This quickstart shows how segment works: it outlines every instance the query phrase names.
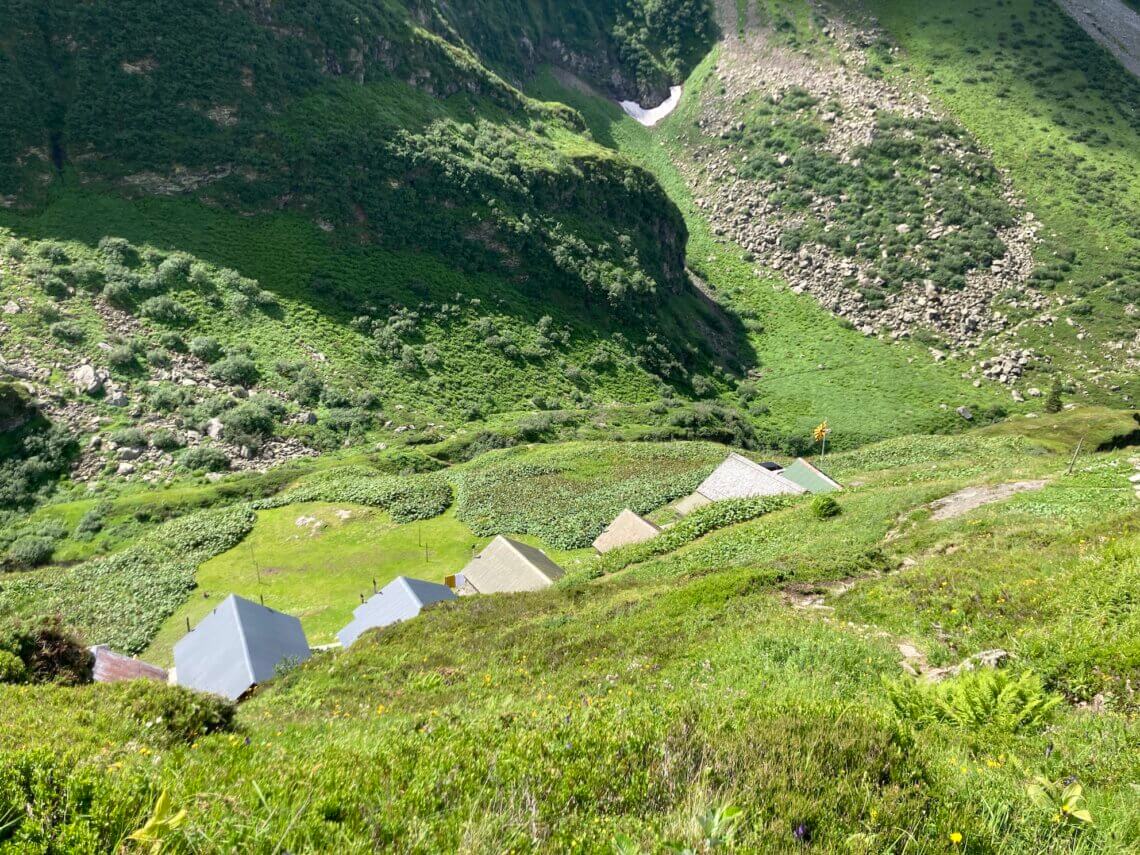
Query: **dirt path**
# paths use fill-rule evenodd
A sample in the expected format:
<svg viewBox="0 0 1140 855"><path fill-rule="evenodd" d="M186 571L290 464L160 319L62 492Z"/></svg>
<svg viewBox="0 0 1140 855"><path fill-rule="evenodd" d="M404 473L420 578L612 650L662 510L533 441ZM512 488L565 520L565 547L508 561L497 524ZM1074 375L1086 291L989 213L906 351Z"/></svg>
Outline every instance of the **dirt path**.
<svg viewBox="0 0 1140 855"><path fill-rule="evenodd" d="M980 507L1005 500L1019 493L1039 490L1048 484L1047 480L1037 480L1008 483L994 486L970 487L931 503L933 513L931 519L935 521L954 519Z"/></svg>
<svg viewBox="0 0 1140 855"><path fill-rule="evenodd" d="M1140 78L1140 14L1126 6L1121 0L1057 0L1058 4L1095 40L1112 53L1133 74Z"/></svg>

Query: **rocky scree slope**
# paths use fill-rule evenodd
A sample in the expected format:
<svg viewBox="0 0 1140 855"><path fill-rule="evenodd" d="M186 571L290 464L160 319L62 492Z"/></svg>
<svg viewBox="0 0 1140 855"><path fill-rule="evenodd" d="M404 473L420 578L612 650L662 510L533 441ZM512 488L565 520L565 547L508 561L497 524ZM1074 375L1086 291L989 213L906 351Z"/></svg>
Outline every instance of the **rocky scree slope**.
<svg viewBox="0 0 1140 855"><path fill-rule="evenodd" d="M738 15L735 5L718 3L725 38L713 78L708 80L686 173L714 227L786 277L797 292L805 292L868 335L882 333L894 338L918 336L933 344L936 357L979 346L986 335L1006 326L1004 314L990 305L996 296L1011 289L1022 290L1034 269L1035 222L976 140L922 95L866 74L867 48L881 40L879 32L854 27L838 17L823 19L813 51L791 43L777 23L749 14L743 27L727 26ZM1026 294L1027 307L1037 312L1047 307L1044 297Z"/></svg>

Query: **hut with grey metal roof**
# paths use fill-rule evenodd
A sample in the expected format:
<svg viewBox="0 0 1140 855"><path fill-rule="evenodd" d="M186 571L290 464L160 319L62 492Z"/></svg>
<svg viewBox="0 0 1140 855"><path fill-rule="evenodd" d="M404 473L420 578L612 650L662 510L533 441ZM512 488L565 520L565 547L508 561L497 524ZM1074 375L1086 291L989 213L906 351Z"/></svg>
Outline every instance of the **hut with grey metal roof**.
<svg viewBox="0 0 1140 855"><path fill-rule="evenodd" d="M626 507L593 542L593 546L600 555L617 548L643 542L655 537L662 531L659 527Z"/></svg>
<svg viewBox="0 0 1140 855"><path fill-rule="evenodd" d="M367 630L391 625L418 616L424 607L440 601L456 599L456 595L448 586L422 580L399 576L354 610L353 620L336 634L342 646L348 648Z"/></svg>
<svg viewBox="0 0 1140 855"><path fill-rule="evenodd" d="M564 570L549 558L543 551L500 535L464 567L461 573L465 586L477 593L484 594L539 590L548 587L564 575Z"/></svg>
<svg viewBox="0 0 1140 855"><path fill-rule="evenodd" d="M174 647L177 684L236 700L254 686L272 678L281 663L304 661L310 657L310 649L299 619L231 594Z"/></svg>

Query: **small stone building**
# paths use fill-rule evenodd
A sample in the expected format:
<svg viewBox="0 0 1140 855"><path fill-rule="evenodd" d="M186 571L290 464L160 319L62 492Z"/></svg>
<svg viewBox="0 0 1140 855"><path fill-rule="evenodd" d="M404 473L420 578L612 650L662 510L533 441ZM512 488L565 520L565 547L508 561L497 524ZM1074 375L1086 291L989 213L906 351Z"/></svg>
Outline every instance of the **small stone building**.
<svg viewBox="0 0 1140 855"><path fill-rule="evenodd" d="M660 534L661 530L658 526L627 508L622 511L593 542L593 547L600 555L617 548L650 540Z"/></svg>
<svg viewBox="0 0 1140 855"><path fill-rule="evenodd" d="M564 575L564 571L541 550L521 543L500 535L493 539L483 551L469 562L460 573L465 591L484 594L539 590L548 587Z"/></svg>

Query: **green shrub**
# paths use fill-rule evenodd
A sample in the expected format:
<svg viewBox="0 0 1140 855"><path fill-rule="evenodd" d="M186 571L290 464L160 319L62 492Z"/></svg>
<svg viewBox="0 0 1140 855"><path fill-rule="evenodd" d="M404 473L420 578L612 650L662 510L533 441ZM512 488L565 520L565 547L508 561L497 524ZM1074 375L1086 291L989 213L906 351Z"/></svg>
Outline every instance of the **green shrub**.
<svg viewBox="0 0 1140 855"><path fill-rule="evenodd" d="M160 368L165 368L171 365L172 359L168 351L162 348L153 348L146 351L145 358L148 365Z"/></svg>
<svg viewBox="0 0 1140 855"><path fill-rule="evenodd" d="M172 430L164 428L158 428L150 435L150 445L155 448L164 451L172 451L182 447L183 443L176 434Z"/></svg>
<svg viewBox="0 0 1140 855"><path fill-rule="evenodd" d="M110 433L108 439L120 446L125 446L133 448L141 448L145 447L147 443L146 438L142 431L137 428L131 427L116 430Z"/></svg>
<svg viewBox="0 0 1140 855"><path fill-rule="evenodd" d="M188 449L181 455L179 463L186 469L192 471L220 472L229 469L229 460L226 454L219 449L211 445L200 445Z"/></svg>
<svg viewBox="0 0 1140 855"><path fill-rule="evenodd" d="M190 323L193 319L193 315L186 307L167 295L160 295L146 299L139 307L139 311L142 316L166 325L184 325Z"/></svg>
<svg viewBox="0 0 1140 855"><path fill-rule="evenodd" d="M818 519L822 520L832 518L837 516L843 511L837 500L832 495L819 495L814 498L811 503L810 508L812 515Z"/></svg>
<svg viewBox="0 0 1140 855"><path fill-rule="evenodd" d="M0 649L0 684L16 684L26 682L28 677L27 669L23 661L13 652Z"/></svg>
<svg viewBox="0 0 1140 855"><path fill-rule="evenodd" d="M249 401L223 413L221 419L225 429L225 438L234 444L256 447L273 435L275 424L274 416L262 403Z"/></svg>
<svg viewBox="0 0 1140 855"><path fill-rule="evenodd" d="M1046 413L1053 414L1061 412L1063 408L1062 389L1060 382L1054 382L1048 395L1045 400L1043 408Z"/></svg>
<svg viewBox="0 0 1140 855"><path fill-rule="evenodd" d="M242 355L232 355L213 363L211 369L215 377L227 384L247 387L256 383L260 375L256 365L250 358Z"/></svg>
<svg viewBox="0 0 1140 855"><path fill-rule="evenodd" d="M920 726L936 722L944 722L962 729L973 730L989 728L1008 733L1038 728L1046 722L1062 698L1046 691L1037 675L1029 670L1015 676L1011 671L998 669L983 669L966 672L944 682L931 684L911 678L884 681L888 696L898 714Z"/></svg>
<svg viewBox="0 0 1140 855"><path fill-rule="evenodd" d="M70 259L66 250L62 245L54 241L45 241L38 244L35 248L35 254L39 257L49 262L54 265L64 265L68 263Z"/></svg>
<svg viewBox="0 0 1140 855"><path fill-rule="evenodd" d="M90 293L96 293L102 289L104 282L103 272L101 268L89 262L78 262L70 268L70 276L77 288Z"/></svg>
<svg viewBox="0 0 1140 855"><path fill-rule="evenodd" d="M102 295L106 302L117 308L128 309L132 306L134 297L131 285L127 280L117 278L106 282L102 290Z"/></svg>
<svg viewBox="0 0 1140 855"><path fill-rule="evenodd" d="M164 331L159 338L160 345L167 350L178 353L183 353L187 351L187 343L180 333L173 331Z"/></svg>
<svg viewBox="0 0 1140 855"><path fill-rule="evenodd" d="M76 343L82 341L85 337L85 330L81 325L74 321L65 320L51 324L50 331L53 336L65 342Z"/></svg>
<svg viewBox="0 0 1140 855"><path fill-rule="evenodd" d="M167 745L190 743L203 736L232 729L236 706L221 697L192 691L182 687L167 685L148 680L136 680L124 692L122 702L124 711L144 729L151 740Z"/></svg>
<svg viewBox="0 0 1140 855"><path fill-rule="evenodd" d="M118 237L106 236L99 241L98 249L108 263L112 265L129 266L137 263L137 254L134 248L127 240Z"/></svg>
<svg viewBox="0 0 1140 855"><path fill-rule="evenodd" d="M77 524L76 531L76 537L93 535L102 530L105 524L107 514L109 511L109 506L101 504L84 513Z"/></svg>
<svg viewBox="0 0 1140 855"><path fill-rule="evenodd" d="M91 681L92 654L75 633L65 627L58 615L29 621L12 621L0 626L0 650L4 650L20 659L24 666L29 680L38 683L52 682L67 685L77 685Z"/></svg>
<svg viewBox="0 0 1140 855"><path fill-rule="evenodd" d="M219 342L215 339L211 337L202 336L193 338L189 345L189 353L207 363L213 363L219 360L223 354L223 350Z"/></svg>
<svg viewBox="0 0 1140 855"><path fill-rule="evenodd" d="M27 569L44 565L50 561L55 549L55 542L51 539L36 535L29 535L18 538L8 549L6 555L6 562L18 568Z"/></svg>
<svg viewBox="0 0 1140 855"><path fill-rule="evenodd" d="M151 406L156 410L164 412L171 412L177 409L186 402L187 394L182 388L169 384L164 384L153 388L149 393L148 400Z"/></svg>
<svg viewBox="0 0 1140 855"><path fill-rule="evenodd" d="M138 364L136 354L133 348L129 345L124 344L113 347L107 354L107 359L110 366L121 371L130 371L138 368Z"/></svg>

